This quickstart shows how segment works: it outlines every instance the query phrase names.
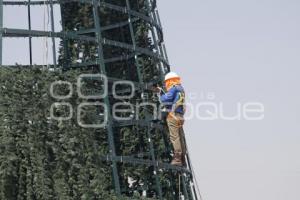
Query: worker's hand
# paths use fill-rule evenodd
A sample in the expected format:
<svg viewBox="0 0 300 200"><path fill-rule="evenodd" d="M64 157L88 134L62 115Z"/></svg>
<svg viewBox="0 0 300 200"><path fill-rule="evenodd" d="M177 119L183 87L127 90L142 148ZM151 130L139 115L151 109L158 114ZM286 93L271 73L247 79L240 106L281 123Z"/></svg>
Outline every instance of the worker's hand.
<svg viewBox="0 0 300 200"><path fill-rule="evenodd" d="M162 89L163 88L157 87L153 87L152 91L155 93L161 93Z"/></svg>
<svg viewBox="0 0 300 200"><path fill-rule="evenodd" d="M154 87L153 86L152 91L156 93L160 93L161 92L161 88L159 87Z"/></svg>

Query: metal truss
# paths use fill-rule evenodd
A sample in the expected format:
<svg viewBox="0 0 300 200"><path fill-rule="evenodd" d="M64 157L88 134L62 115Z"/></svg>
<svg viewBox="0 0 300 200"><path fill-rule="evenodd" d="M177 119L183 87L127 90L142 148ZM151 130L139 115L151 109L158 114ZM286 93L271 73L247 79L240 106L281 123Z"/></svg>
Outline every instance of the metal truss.
<svg viewBox="0 0 300 200"><path fill-rule="evenodd" d="M168 60L166 49L164 44L163 35L161 24L156 6L156 0L145 0L147 7L147 13L141 13L131 9L129 0L125 0L126 6L121 6L108 3L109 0L69 0L23 1L6 1L0 0L0 66L8 67L2 64L3 45L2 42L4 37L15 38L23 37L29 39L29 48L30 62L28 66L33 65L32 56L32 38L45 37L52 39L53 53L53 63L50 67L56 69L62 68L57 62L57 56L55 50L55 39L58 38L63 40L72 39L80 41L91 42L96 45L98 57L95 61L68 64L70 68L77 68L93 66L97 66L102 74L106 75L106 64L134 59L138 77L138 82L133 83L141 93L148 89L154 83L145 83L142 78L141 66L136 59L138 56L145 55L151 57L155 62L156 68L160 69L160 81L162 81L164 74L170 70ZM164 199L159 176L159 172L163 170L168 170L180 176L184 199L197 200L198 196L194 184L194 176L192 172L190 163L189 161L187 167L178 167L158 161L152 140L153 136L150 130L157 129L163 129L162 125L152 120L151 116L145 120L133 120L118 122L120 121L109 120L106 128L108 136L109 154L101 157L101 160L110 162L112 167L114 188L117 194L121 195L122 191L119 174L118 164L123 163L153 167L153 171L155 175L155 185L157 197L161 200ZM54 27L54 21L53 6L71 2L77 2L91 5L93 9L93 15L95 27L84 30L55 32ZM118 127L135 126L147 128L147 138L149 139L150 155L151 160L140 159L133 155L127 156L117 155L115 147L114 128ZM28 9L28 20L29 24L28 29L16 29L7 27L3 27L3 6L26 6ZM31 6L41 6L43 5L49 5L50 9L51 31L32 30L31 25ZM150 32L154 45L154 50L138 46L135 39L135 34L133 28L133 23L141 20L150 25ZM100 25L101 20L99 16L99 7L113 10L128 16L127 21L122 21L118 23L105 26ZM121 27L129 27L132 43L130 44L105 38L101 35L105 31L112 30ZM120 48L131 52L130 54L109 58L104 58L103 46L105 45ZM110 108L109 96L104 99L105 104ZM120 79L113 78L108 78L111 83ZM111 113L108 113L110 119L112 119ZM95 36L87 36L87 34L93 35ZM178 199L177 196L172 199Z"/></svg>

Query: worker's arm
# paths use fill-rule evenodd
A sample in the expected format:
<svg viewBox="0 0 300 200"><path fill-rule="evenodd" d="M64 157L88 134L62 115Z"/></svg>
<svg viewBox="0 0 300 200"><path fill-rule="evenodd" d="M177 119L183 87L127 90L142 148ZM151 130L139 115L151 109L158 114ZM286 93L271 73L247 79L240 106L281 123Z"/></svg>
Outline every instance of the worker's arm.
<svg viewBox="0 0 300 200"><path fill-rule="evenodd" d="M167 93L161 95L160 97L160 101L163 103L168 104L173 103L174 99L176 95L176 91L177 92L175 87L171 88Z"/></svg>

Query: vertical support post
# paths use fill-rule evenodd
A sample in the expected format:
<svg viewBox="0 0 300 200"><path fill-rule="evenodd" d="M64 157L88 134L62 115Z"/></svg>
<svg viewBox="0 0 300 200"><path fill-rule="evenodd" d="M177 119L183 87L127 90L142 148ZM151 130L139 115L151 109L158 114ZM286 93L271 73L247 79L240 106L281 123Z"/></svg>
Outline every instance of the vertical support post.
<svg viewBox="0 0 300 200"><path fill-rule="evenodd" d="M179 178L182 178L182 181L181 181L183 188L184 199L193 200L191 199L190 199L187 191L187 181L185 175L182 173Z"/></svg>
<svg viewBox="0 0 300 200"><path fill-rule="evenodd" d="M154 12L154 17L157 19L155 19L159 26L162 27L162 26L159 14L157 10L155 11ZM165 44L163 42L162 45L164 52L165 58L169 64L169 60Z"/></svg>
<svg viewBox="0 0 300 200"><path fill-rule="evenodd" d="M161 27L161 24L158 23L156 19L155 12L155 8L151 7L151 2L148 0L147 1L147 7L149 15L149 16L151 19L151 21L157 24ZM164 55L164 51L163 53L161 45L158 45L158 38L157 40L155 33L154 28L155 27L151 26L151 30L154 41L156 48L159 53L160 56L164 58L165 58ZM162 42L161 40L160 43Z"/></svg>
<svg viewBox="0 0 300 200"><path fill-rule="evenodd" d="M194 189L194 185L192 175L189 174L187 178L188 185L187 190L188 194L192 199L193 200L198 200L197 193Z"/></svg>
<svg viewBox="0 0 300 200"><path fill-rule="evenodd" d="M162 25L160 19L159 14L157 10L154 10L153 13L153 17L155 22L161 27L162 27ZM160 44L162 47L162 51L165 58L168 63L169 63L169 61L165 45L163 42L163 40L161 44ZM165 67L169 70L167 71L170 71L170 67L168 66Z"/></svg>
<svg viewBox="0 0 300 200"><path fill-rule="evenodd" d="M198 195L194 184L193 182L195 181L195 174L193 174L193 169L192 167L190 158L188 148L187 149L186 159L187 161L187 167L191 170L190 179L190 185L192 188L192 192L194 195L194 199L197 200L198 200L198 196L196 195ZM187 144L187 142L185 138L186 137L183 137L184 141L184 144Z"/></svg>
<svg viewBox="0 0 300 200"><path fill-rule="evenodd" d="M164 43L162 44L165 57L168 63L169 63L169 61L166 48L165 44Z"/></svg>
<svg viewBox="0 0 300 200"><path fill-rule="evenodd" d="M160 183L158 175L158 168L156 166L156 161L154 149L154 145L153 144L151 131L152 127L151 128L152 124L151 122L150 126L147 127L148 130L147 131L149 141L150 145L150 149L151 153L152 161L154 169L155 177L156 181L156 185L159 198L161 200L163 199L161 186Z"/></svg>
<svg viewBox="0 0 300 200"><path fill-rule="evenodd" d="M3 0L0 0L0 66L2 66L2 57L3 51L1 50L3 50L2 46L3 38Z"/></svg>
<svg viewBox="0 0 300 200"><path fill-rule="evenodd" d="M126 0L126 7L128 15L128 19L130 32L132 43L134 48L135 60L137 70L139 79L139 83L142 88L144 88L144 83L141 72L141 67L138 62L137 59L138 56L136 52L137 44L136 45L135 35L133 27L131 13L130 15L131 8L129 0ZM150 151L154 168L155 177L156 181L157 192L160 200L164 199L163 198L162 195L162 191L158 175L158 170L156 166L155 165L156 161L155 156L153 143L151 137L151 122L147 122L149 123L147 132L149 140L150 146Z"/></svg>
<svg viewBox="0 0 300 200"><path fill-rule="evenodd" d="M50 0L50 8L51 24L51 32L54 33L55 31L54 22L55 24L54 19L53 3L53 0ZM51 35L52 39L52 46L53 60L54 68L58 67L57 66L56 55L56 48L55 39L53 35Z"/></svg>
<svg viewBox="0 0 300 200"><path fill-rule="evenodd" d="M163 50L162 49L160 45L158 45L157 36L156 38L155 30L153 26L151 26L151 32L152 36L156 51L158 52L159 56L163 57L164 58ZM149 0L145 0L147 1L146 4L148 12L152 22L156 22L155 21L153 18L155 18L153 13L155 8L151 8L151 2ZM164 76L165 72L163 66L164 65L160 62L159 61L160 74L160 78L162 82L164 80ZM153 17L152 16L153 14Z"/></svg>
<svg viewBox="0 0 300 200"><path fill-rule="evenodd" d="M68 38L67 40L64 36L64 38L62 38L63 42L63 47L64 55L62 63L63 67L62 65L63 70L65 70L70 66L68 66L70 62L69 61L70 55L69 57L68 44ZM64 32L66 31L65 24L66 26L65 21L65 20L63 16L63 10L62 6L65 4L60 4L61 21L62 25L62 31Z"/></svg>
<svg viewBox="0 0 300 200"><path fill-rule="evenodd" d="M132 21L131 15L130 13L131 9L129 0L126 0L126 7L128 15L129 28L131 37L132 43L134 50L135 58L135 62L138 74L139 80L139 82L142 88L142 92L144 89L144 83L141 72L141 67L137 60L138 56L136 53L137 44L136 46L136 44L134 31ZM158 174L158 170L156 166L154 165L154 169L156 186L158 195L161 200L163 199L162 194L161 186L159 181ZM153 165L156 162L154 153L154 149L151 137L151 127L148 126L148 130L147 132L149 140L150 146L150 151L152 159Z"/></svg>
<svg viewBox="0 0 300 200"><path fill-rule="evenodd" d="M107 95L104 99L104 103L105 103L108 109L108 113L105 113L109 116L108 117L107 127L110 152L112 163L112 167L114 180L114 184L117 195L119 196L121 195L121 191L118 172L117 166L115 158L116 158L116 153L114 139L112 123L112 119L109 98ZM97 39L98 47L97 49L98 53L98 58L100 70L103 75L106 75L106 71L105 67L103 50L102 37L101 30L99 13L98 8L98 4L100 7L100 1L94 0L93 0L93 9L94 25L96 30L95 34Z"/></svg>
<svg viewBox="0 0 300 200"><path fill-rule="evenodd" d="M30 32L31 30L31 0L28 0L28 7L27 5L28 9L28 28ZM29 52L30 62L30 66L32 66L32 38L33 37L29 36Z"/></svg>
<svg viewBox="0 0 300 200"><path fill-rule="evenodd" d="M130 32L132 42L134 50L135 58L136 70L137 68L139 82L143 89L143 82L141 70L141 67L137 61L138 56L136 52L136 48L137 46L136 44L134 31L133 27L132 20L130 12L131 8L130 5L129 0L126 0L126 7L128 15L128 19Z"/></svg>

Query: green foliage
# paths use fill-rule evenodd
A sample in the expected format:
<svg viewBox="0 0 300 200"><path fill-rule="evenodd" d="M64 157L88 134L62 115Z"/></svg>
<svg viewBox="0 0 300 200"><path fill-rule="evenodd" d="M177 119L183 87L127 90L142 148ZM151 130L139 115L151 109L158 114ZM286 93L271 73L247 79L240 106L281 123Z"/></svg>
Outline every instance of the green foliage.
<svg viewBox="0 0 300 200"><path fill-rule="evenodd" d="M111 180L110 165L100 160L100 157L108 153L106 133L103 129L90 129L82 128L77 124L75 119L68 121L59 122L50 118L50 107L53 103L59 101L51 96L49 92L50 84L57 80L62 80L71 82L76 90L76 79L78 75L78 71L69 71L62 74L42 70L33 68L29 69L2 69L0 71L0 118L1 122L0 127L0 199L88 199L117 199L110 192L113 190ZM73 97L67 100L74 107L83 101L73 94ZM67 115L69 111L62 109L60 115ZM92 118L86 123L90 123L95 120ZM88 109L86 115L91 115Z"/></svg>
<svg viewBox="0 0 300 200"><path fill-rule="evenodd" d="M56 100L51 97L49 93L50 84L56 80L67 80L73 82L76 80L76 73L70 72L63 75L56 73L32 68L34 69L1 69L0 74L0 118L1 122L0 133L0 175L1 179L0 190L0 199L49 199L74 199L81 198L90 199L94 196L101 200L101 196L107 194L103 191L111 190L106 186L111 185L110 175L105 172L110 168L99 160L100 156L107 152L105 131L101 130L93 131L79 127L74 121L64 122L61 123L50 118L50 107ZM78 99L74 97L68 101L75 107Z"/></svg>

